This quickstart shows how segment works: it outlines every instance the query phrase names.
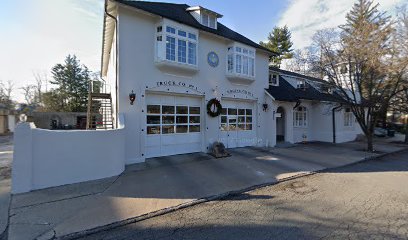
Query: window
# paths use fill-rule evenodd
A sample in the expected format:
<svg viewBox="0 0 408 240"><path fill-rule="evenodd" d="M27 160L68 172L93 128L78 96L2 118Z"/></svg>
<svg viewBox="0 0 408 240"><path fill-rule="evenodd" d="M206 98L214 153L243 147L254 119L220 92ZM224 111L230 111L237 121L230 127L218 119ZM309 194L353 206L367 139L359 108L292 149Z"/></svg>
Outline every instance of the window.
<svg viewBox="0 0 408 240"><path fill-rule="evenodd" d="M344 126L349 127L353 125L353 114L350 108L346 108L344 111Z"/></svg>
<svg viewBox="0 0 408 240"><path fill-rule="evenodd" d="M293 123L295 127L306 127L307 125L307 111L306 107L301 106L297 108L296 109L294 112L294 118Z"/></svg>
<svg viewBox="0 0 408 240"><path fill-rule="evenodd" d="M240 75L253 78L254 76L255 78L255 51L247 48L241 47L229 47L227 51L227 73Z"/></svg>
<svg viewBox="0 0 408 240"><path fill-rule="evenodd" d="M200 107L190 106L159 105L147 105L147 117L146 115L147 133L149 135L167 134L188 133L196 133L201 131L200 122L201 124L200 113Z"/></svg>
<svg viewBox="0 0 408 240"><path fill-rule="evenodd" d="M204 13L206 12L201 12L201 24L207 27L214 28L212 29L216 29L217 25L217 17L212 14Z"/></svg>
<svg viewBox="0 0 408 240"><path fill-rule="evenodd" d="M279 75L277 74L270 74L269 77L269 85L274 86L278 86L279 84L279 79L278 81Z"/></svg>
<svg viewBox="0 0 408 240"><path fill-rule="evenodd" d="M300 89L305 89L306 88L306 84L305 80L297 80L297 88Z"/></svg>
<svg viewBox="0 0 408 240"><path fill-rule="evenodd" d="M249 131L253 129L252 122L252 109L247 109L227 108L223 108L221 112L221 131Z"/></svg>
<svg viewBox="0 0 408 240"><path fill-rule="evenodd" d="M158 26L156 39L157 41L156 45L157 51L157 55L158 59L163 59L188 65L197 65L197 34L180 29L170 26ZM164 34L162 29L166 29L165 30ZM163 41L165 38L165 46Z"/></svg>

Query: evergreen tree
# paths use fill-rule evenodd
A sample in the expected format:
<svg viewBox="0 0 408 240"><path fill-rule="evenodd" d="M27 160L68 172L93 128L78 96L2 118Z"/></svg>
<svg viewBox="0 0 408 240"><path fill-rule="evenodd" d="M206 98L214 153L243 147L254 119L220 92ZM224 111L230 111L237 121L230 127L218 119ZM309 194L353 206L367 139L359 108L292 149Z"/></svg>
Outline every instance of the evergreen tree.
<svg viewBox="0 0 408 240"><path fill-rule="evenodd" d="M57 100L59 102L52 105L59 106L59 108L53 111L76 112L83 112L87 111L87 105L88 89L90 78L90 72L86 66L80 64L80 62L75 55L68 55L65 60L64 64L58 64L53 67L51 72L54 79L49 82L57 86L57 87L50 96L53 100Z"/></svg>
<svg viewBox="0 0 408 240"><path fill-rule="evenodd" d="M271 57L270 59L270 63L276 67L280 67L281 61L284 59L288 59L293 57L293 49L291 49L293 45L292 41L291 40L291 33L287 27L286 24L283 28L278 27L274 27L273 31L268 35L268 41L266 42L260 42L260 46L261 45L275 53L276 53L276 55Z"/></svg>

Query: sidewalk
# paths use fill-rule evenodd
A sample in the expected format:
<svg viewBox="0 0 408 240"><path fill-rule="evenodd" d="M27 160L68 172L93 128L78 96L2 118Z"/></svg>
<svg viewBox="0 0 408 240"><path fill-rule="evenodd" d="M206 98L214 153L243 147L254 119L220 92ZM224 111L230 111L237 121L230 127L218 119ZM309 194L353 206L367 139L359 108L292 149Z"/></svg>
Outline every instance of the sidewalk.
<svg viewBox="0 0 408 240"><path fill-rule="evenodd" d="M9 212L10 197L11 183L11 166L13 150L12 135L7 135L5 136L0 136L0 240L4 240L7 234L6 229L8 224Z"/></svg>
<svg viewBox="0 0 408 240"><path fill-rule="evenodd" d="M273 148L269 149L251 148L231 149L232 158L215 159L204 153L190 154L150 159L145 163L129 166L123 174L117 177L47 189L13 196L10 213L9 240L18 239L48 239L57 238L68 235L74 236L79 233L92 229L97 229L108 225L113 226L138 220L182 206L213 197L265 184L270 184L286 178L321 170L353 163L379 154L369 154L363 151L364 143L334 144L314 143L286 148ZM383 143L376 148L381 153L388 153L403 149L403 145Z"/></svg>

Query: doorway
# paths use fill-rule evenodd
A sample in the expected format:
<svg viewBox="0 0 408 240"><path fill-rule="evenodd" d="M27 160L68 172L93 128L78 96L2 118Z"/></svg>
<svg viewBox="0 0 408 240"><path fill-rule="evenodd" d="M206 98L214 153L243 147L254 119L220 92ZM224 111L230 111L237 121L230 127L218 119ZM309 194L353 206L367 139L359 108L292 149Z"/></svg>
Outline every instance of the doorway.
<svg viewBox="0 0 408 240"><path fill-rule="evenodd" d="M277 142L281 142L285 141L285 111L283 107L278 107L275 117L276 117L276 138Z"/></svg>

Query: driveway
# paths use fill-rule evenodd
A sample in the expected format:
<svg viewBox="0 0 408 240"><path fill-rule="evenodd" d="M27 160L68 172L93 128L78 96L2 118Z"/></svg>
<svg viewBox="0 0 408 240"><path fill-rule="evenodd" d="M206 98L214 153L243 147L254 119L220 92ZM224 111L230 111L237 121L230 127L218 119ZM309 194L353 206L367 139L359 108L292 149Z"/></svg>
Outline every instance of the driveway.
<svg viewBox="0 0 408 240"><path fill-rule="evenodd" d="M123 239L160 239L273 239L408 239L408 151L381 158L322 172L317 174L299 178L219 200L198 205L160 216L81 238L83 240L101 239L106 240Z"/></svg>
<svg viewBox="0 0 408 240"><path fill-rule="evenodd" d="M290 148L240 148L231 150L232 157L220 159L215 159L208 155L203 153L181 155L149 159L145 163L129 166L123 174L117 177L30 192L13 196L10 215L9 239L33 239L41 235L46 239L84 231L101 227L118 222L125 223L138 220L208 199L229 193L276 182L283 179L319 170L349 164L377 154L367 154L359 143L340 145L315 143L304 145L296 145ZM391 144L384 147L383 152L393 152L403 147Z"/></svg>
<svg viewBox="0 0 408 240"><path fill-rule="evenodd" d="M13 155L13 140L12 135L8 135L4 136L0 136L0 240L5 236L5 232L8 222L8 216L10 199L11 173L11 167Z"/></svg>

